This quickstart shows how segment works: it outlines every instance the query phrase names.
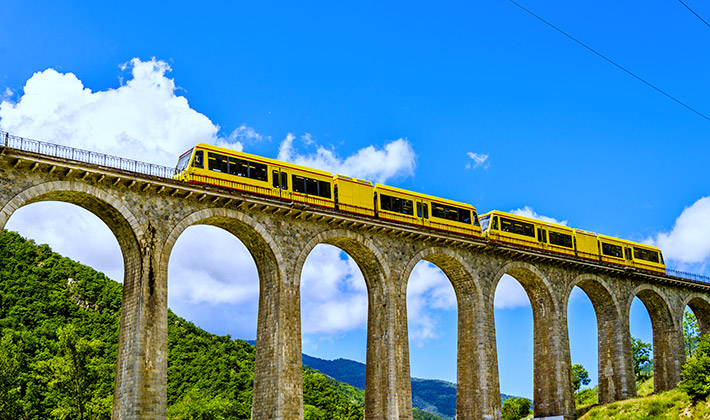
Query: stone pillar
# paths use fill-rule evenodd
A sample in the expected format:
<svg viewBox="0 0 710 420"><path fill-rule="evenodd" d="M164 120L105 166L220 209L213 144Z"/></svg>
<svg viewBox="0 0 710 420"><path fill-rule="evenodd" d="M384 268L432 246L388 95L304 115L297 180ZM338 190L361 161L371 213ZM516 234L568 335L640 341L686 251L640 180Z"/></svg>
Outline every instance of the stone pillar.
<svg viewBox="0 0 710 420"><path fill-rule="evenodd" d="M662 392L672 390L680 381L680 374L682 366L685 360L685 356L682 329L680 322L676 323L669 319L659 320L652 319L653 331L654 392Z"/></svg>
<svg viewBox="0 0 710 420"><path fill-rule="evenodd" d="M124 272L123 295L120 325L112 419L128 420L163 419L167 418L167 278L163 274L166 270L160 270L157 256L160 251L153 229L148 225L147 236L142 244L143 250L124 249Z"/></svg>
<svg viewBox="0 0 710 420"><path fill-rule="evenodd" d="M409 362L406 305L406 289L401 290L392 279L387 279L383 282L371 282L368 291L368 318L365 405L365 420L380 420L385 419L412 420L412 404ZM406 282L399 282L400 285L406 286Z"/></svg>
<svg viewBox="0 0 710 420"><path fill-rule="evenodd" d="M533 304L534 332L534 391L533 395L534 405L534 419L540 419L571 420L576 418L576 413L572 385L571 366L566 311L562 310L558 313L553 308L542 305L538 302ZM532 300L536 300L531 296Z"/></svg>
<svg viewBox="0 0 710 420"><path fill-rule="evenodd" d="M458 308L457 416L458 420L492 420L501 418L501 404L499 388L494 319L491 302L490 311L486 310L489 306L479 302L474 290L462 289L457 292Z"/></svg>
<svg viewBox="0 0 710 420"><path fill-rule="evenodd" d="M632 360L632 350L630 330L628 317L617 314L613 320L611 314L597 313L598 327L599 395L599 403L604 404L636 397L635 375Z"/></svg>
<svg viewBox="0 0 710 420"><path fill-rule="evenodd" d="M293 280L293 276L279 276L279 267L267 267L267 264L258 265L260 284L256 352L254 375L254 389L252 407L252 420L294 420L303 419L303 410L300 299L299 287Z"/></svg>

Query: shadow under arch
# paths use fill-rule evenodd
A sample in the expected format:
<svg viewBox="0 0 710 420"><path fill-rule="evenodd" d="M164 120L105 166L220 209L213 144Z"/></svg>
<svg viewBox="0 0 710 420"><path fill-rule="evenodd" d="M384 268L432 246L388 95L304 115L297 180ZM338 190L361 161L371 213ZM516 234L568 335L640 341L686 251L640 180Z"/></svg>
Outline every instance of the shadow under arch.
<svg viewBox="0 0 710 420"><path fill-rule="evenodd" d="M533 387L534 417L567 416L573 418L576 414L574 404L571 375L571 366L567 336L566 310L561 309L553 296L552 287L548 278L535 266L529 263L516 261L505 264L496 274L492 283L495 290L503 275L507 274L515 278L522 286L529 298L533 312L534 354L534 383ZM494 300L490 298L488 311L494 313Z"/></svg>
<svg viewBox="0 0 710 420"><path fill-rule="evenodd" d="M627 344L629 339L619 331L629 330L623 328L620 306L609 285L601 277L591 274L582 274L575 278L568 288L565 302L569 304L570 295L575 286L579 287L584 292L591 302L595 312L597 324L599 403L604 404L633 397L636 392L633 371L633 367L627 360L626 354L631 351Z"/></svg>
<svg viewBox="0 0 710 420"><path fill-rule="evenodd" d="M365 390L365 418L404 418L411 417L411 385L409 375L408 349L406 345L406 294L401 292L401 286L393 281L392 272L380 250L381 246L370 239L356 232L342 229L331 229L316 234L302 246L293 266L294 281L299 285L304 264L311 251L319 244L332 245L347 253L355 262L361 271L366 284L368 300L367 340ZM400 323L403 318L404 326Z"/></svg>
<svg viewBox="0 0 710 420"><path fill-rule="evenodd" d="M286 281L287 277L284 273L284 260L279 247L262 225L250 216L235 210L223 208L209 208L194 212L178 222L169 233L162 249L159 266L161 277L166 283L168 278L168 265L171 253L178 238L188 227L198 225L208 225L218 227L232 234L243 243L256 263L259 280L259 297L252 411L252 418L277 418L285 409L303 417L300 330L300 313L292 311L299 303ZM293 312L299 316L293 317Z"/></svg>
<svg viewBox="0 0 710 420"><path fill-rule="evenodd" d="M485 373L490 370L486 352L480 350L480 344L485 342L485 330L478 311L483 307L482 299L475 272L466 260L456 252L447 248L432 247L423 250L414 255L405 265L401 278L407 284L415 266L421 261L427 261L438 267L448 278L456 295L458 315L457 373L456 408L456 418L462 420L485 418L500 407L500 395L497 384L490 383L490 376Z"/></svg>
<svg viewBox="0 0 710 420"><path fill-rule="evenodd" d="M685 299L683 307L682 308L683 312L686 306L690 307L697 320L697 321L701 336L710 333L710 299L705 295L697 293L693 293ZM678 316L683 317L682 313Z"/></svg>
<svg viewBox="0 0 710 420"><path fill-rule="evenodd" d="M681 367L684 361L684 355L681 322L681 318L674 317L669 304L658 289L652 285L642 285L634 289L626 304L625 313L626 319L629 319L631 306L634 297L638 297L647 309L651 320L653 336L653 358L654 380L654 392L664 392L672 389L679 383Z"/></svg>
<svg viewBox="0 0 710 420"><path fill-rule="evenodd" d="M0 229L4 227L14 211L26 205L37 202L54 201L64 202L81 207L97 216L113 233L119 245L124 263L123 291L112 417L117 418L132 412L138 402L166 400L166 389L165 372L167 368L165 352L152 347L150 340L136 332L139 317L142 306L138 302L153 302L159 293L154 293L155 287L145 291L142 280L144 269L143 261L146 248L152 245L154 232L145 232L141 224L125 203L118 197L98 186L72 181L53 181L36 185L21 192L6 203L0 211ZM157 413L165 410L158 404L151 404L150 407L157 407Z"/></svg>

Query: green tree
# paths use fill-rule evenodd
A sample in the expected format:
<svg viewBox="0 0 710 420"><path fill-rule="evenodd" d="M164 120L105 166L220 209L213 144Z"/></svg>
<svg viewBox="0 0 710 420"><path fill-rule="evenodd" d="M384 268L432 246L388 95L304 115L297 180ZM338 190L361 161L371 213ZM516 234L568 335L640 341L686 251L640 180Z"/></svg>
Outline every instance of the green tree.
<svg viewBox="0 0 710 420"><path fill-rule="evenodd" d="M636 382L640 382L649 378L651 374L648 372L647 367L651 361L652 345L644 342L637 338L631 337L632 345L633 363Z"/></svg>
<svg viewBox="0 0 710 420"><path fill-rule="evenodd" d="M44 381L53 390L56 401L56 406L51 412L52 416L62 419L84 419L102 417L99 413L87 413L87 404L92 398L92 389L97 377L97 366L93 357L98 351L101 345L99 340L87 340L78 335L76 325L70 324L58 328L59 350L58 354L50 359L38 361L36 367L39 374L38 378Z"/></svg>
<svg viewBox="0 0 710 420"><path fill-rule="evenodd" d="M697 402L706 398L710 393L710 335L704 335L699 340L694 355L686 361L682 369L679 388L687 393L691 398L693 402Z"/></svg>
<svg viewBox="0 0 710 420"><path fill-rule="evenodd" d="M502 420L519 420L526 417L530 414L531 404L531 400L524 398L513 397L508 399L503 402L502 407Z"/></svg>
<svg viewBox="0 0 710 420"><path fill-rule="evenodd" d="M572 364L572 372L573 388L576 393L580 389L581 385L588 385L591 381L591 380L587 371L581 364Z"/></svg>
<svg viewBox="0 0 710 420"><path fill-rule="evenodd" d="M18 378L22 367L22 348L21 343L16 343L13 335L9 331L4 334L0 340L0 418L13 419L24 418L24 412L20 403L21 393L21 385Z"/></svg>
<svg viewBox="0 0 710 420"><path fill-rule="evenodd" d="M682 321L684 342L686 358L692 356L695 351L700 333L696 317L692 311L685 309L683 316L683 323Z"/></svg>

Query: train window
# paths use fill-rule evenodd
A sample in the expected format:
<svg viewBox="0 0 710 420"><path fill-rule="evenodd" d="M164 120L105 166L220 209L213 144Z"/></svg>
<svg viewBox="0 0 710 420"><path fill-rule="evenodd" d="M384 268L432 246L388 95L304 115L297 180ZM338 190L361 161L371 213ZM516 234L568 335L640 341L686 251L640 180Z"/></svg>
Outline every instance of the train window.
<svg viewBox="0 0 710 420"><path fill-rule="evenodd" d="M293 191L295 192L318 196L326 198L331 198L330 182L321 181L296 175L292 175L292 183Z"/></svg>
<svg viewBox="0 0 710 420"><path fill-rule="evenodd" d="M532 237L535 238L535 229L533 224L501 217L501 231Z"/></svg>
<svg viewBox="0 0 710 420"><path fill-rule="evenodd" d="M498 218L496 215L493 219L493 222L491 228L493 230L498 230Z"/></svg>
<svg viewBox="0 0 710 420"><path fill-rule="evenodd" d="M226 156L210 152L208 154L208 169L212 171L220 172L224 173L228 173L229 164L228 163L228 159Z"/></svg>
<svg viewBox="0 0 710 420"><path fill-rule="evenodd" d="M621 246L611 244L602 242L602 253L605 255L619 258L623 258L623 254Z"/></svg>
<svg viewBox="0 0 710 420"><path fill-rule="evenodd" d="M273 170L272 173L272 183L274 188L280 188L280 184L279 171L277 170Z"/></svg>
<svg viewBox="0 0 710 420"><path fill-rule="evenodd" d="M267 182L267 165L259 163L253 162L248 162L249 168L248 177L261 181Z"/></svg>
<svg viewBox="0 0 710 420"><path fill-rule="evenodd" d="M284 190L288 189L288 178L287 173L283 172L281 172L281 180L280 185L281 183L281 189L285 189Z"/></svg>
<svg viewBox="0 0 710 420"><path fill-rule="evenodd" d="M474 216L474 225L476 226L480 226L479 219L477 214L474 210L473 214Z"/></svg>
<svg viewBox="0 0 710 420"><path fill-rule="evenodd" d="M626 248L624 249L625 255L626 260L632 260L631 253L631 252L630 248Z"/></svg>
<svg viewBox="0 0 710 420"><path fill-rule="evenodd" d="M555 245L569 248L573 248L572 236L567 234L551 231L549 233L549 243Z"/></svg>
<svg viewBox="0 0 710 420"><path fill-rule="evenodd" d="M414 210L413 201L387 195L381 194L380 197L380 206L382 210L390 211L408 215L414 215Z"/></svg>
<svg viewBox="0 0 710 420"><path fill-rule="evenodd" d="M428 219L429 218L428 205L429 204L425 204L427 203L423 204L423 208L424 218Z"/></svg>
<svg viewBox="0 0 710 420"><path fill-rule="evenodd" d="M650 250L634 247L634 258L652 262L659 263L659 257L658 252Z"/></svg>
<svg viewBox="0 0 710 420"><path fill-rule="evenodd" d="M195 157L193 161L193 166L197 168L203 169L204 167L203 151L200 150L195 152Z"/></svg>
<svg viewBox="0 0 710 420"><path fill-rule="evenodd" d="M306 194L311 195L318 195L318 181L314 179L306 178L305 177L305 181L306 187L305 185Z"/></svg>
<svg viewBox="0 0 710 420"><path fill-rule="evenodd" d="M318 195L325 198L331 198L331 194L330 183L325 181L318 181Z"/></svg>
<svg viewBox="0 0 710 420"><path fill-rule="evenodd" d="M460 222L462 223L471 224L471 211L467 209L462 209L457 207L440 204L432 204L432 216L443 219Z"/></svg>
<svg viewBox="0 0 710 420"><path fill-rule="evenodd" d="M416 204L417 210L417 217L422 218L423 216L423 211L422 204L421 202L417 202L417 206Z"/></svg>

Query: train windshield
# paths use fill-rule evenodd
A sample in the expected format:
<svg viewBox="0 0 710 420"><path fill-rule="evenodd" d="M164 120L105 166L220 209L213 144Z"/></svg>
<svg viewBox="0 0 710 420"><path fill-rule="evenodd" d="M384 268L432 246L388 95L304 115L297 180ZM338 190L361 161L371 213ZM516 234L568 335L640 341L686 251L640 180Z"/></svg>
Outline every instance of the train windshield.
<svg viewBox="0 0 710 420"><path fill-rule="evenodd" d="M180 157L176 167L176 171L177 173L181 172L187 167L191 157L193 148L192 150L191 148L190 150L186 152L181 156Z"/></svg>
<svg viewBox="0 0 710 420"><path fill-rule="evenodd" d="M487 230L488 228L491 216L490 213L489 215L485 215L480 217L480 225L482 230Z"/></svg>

